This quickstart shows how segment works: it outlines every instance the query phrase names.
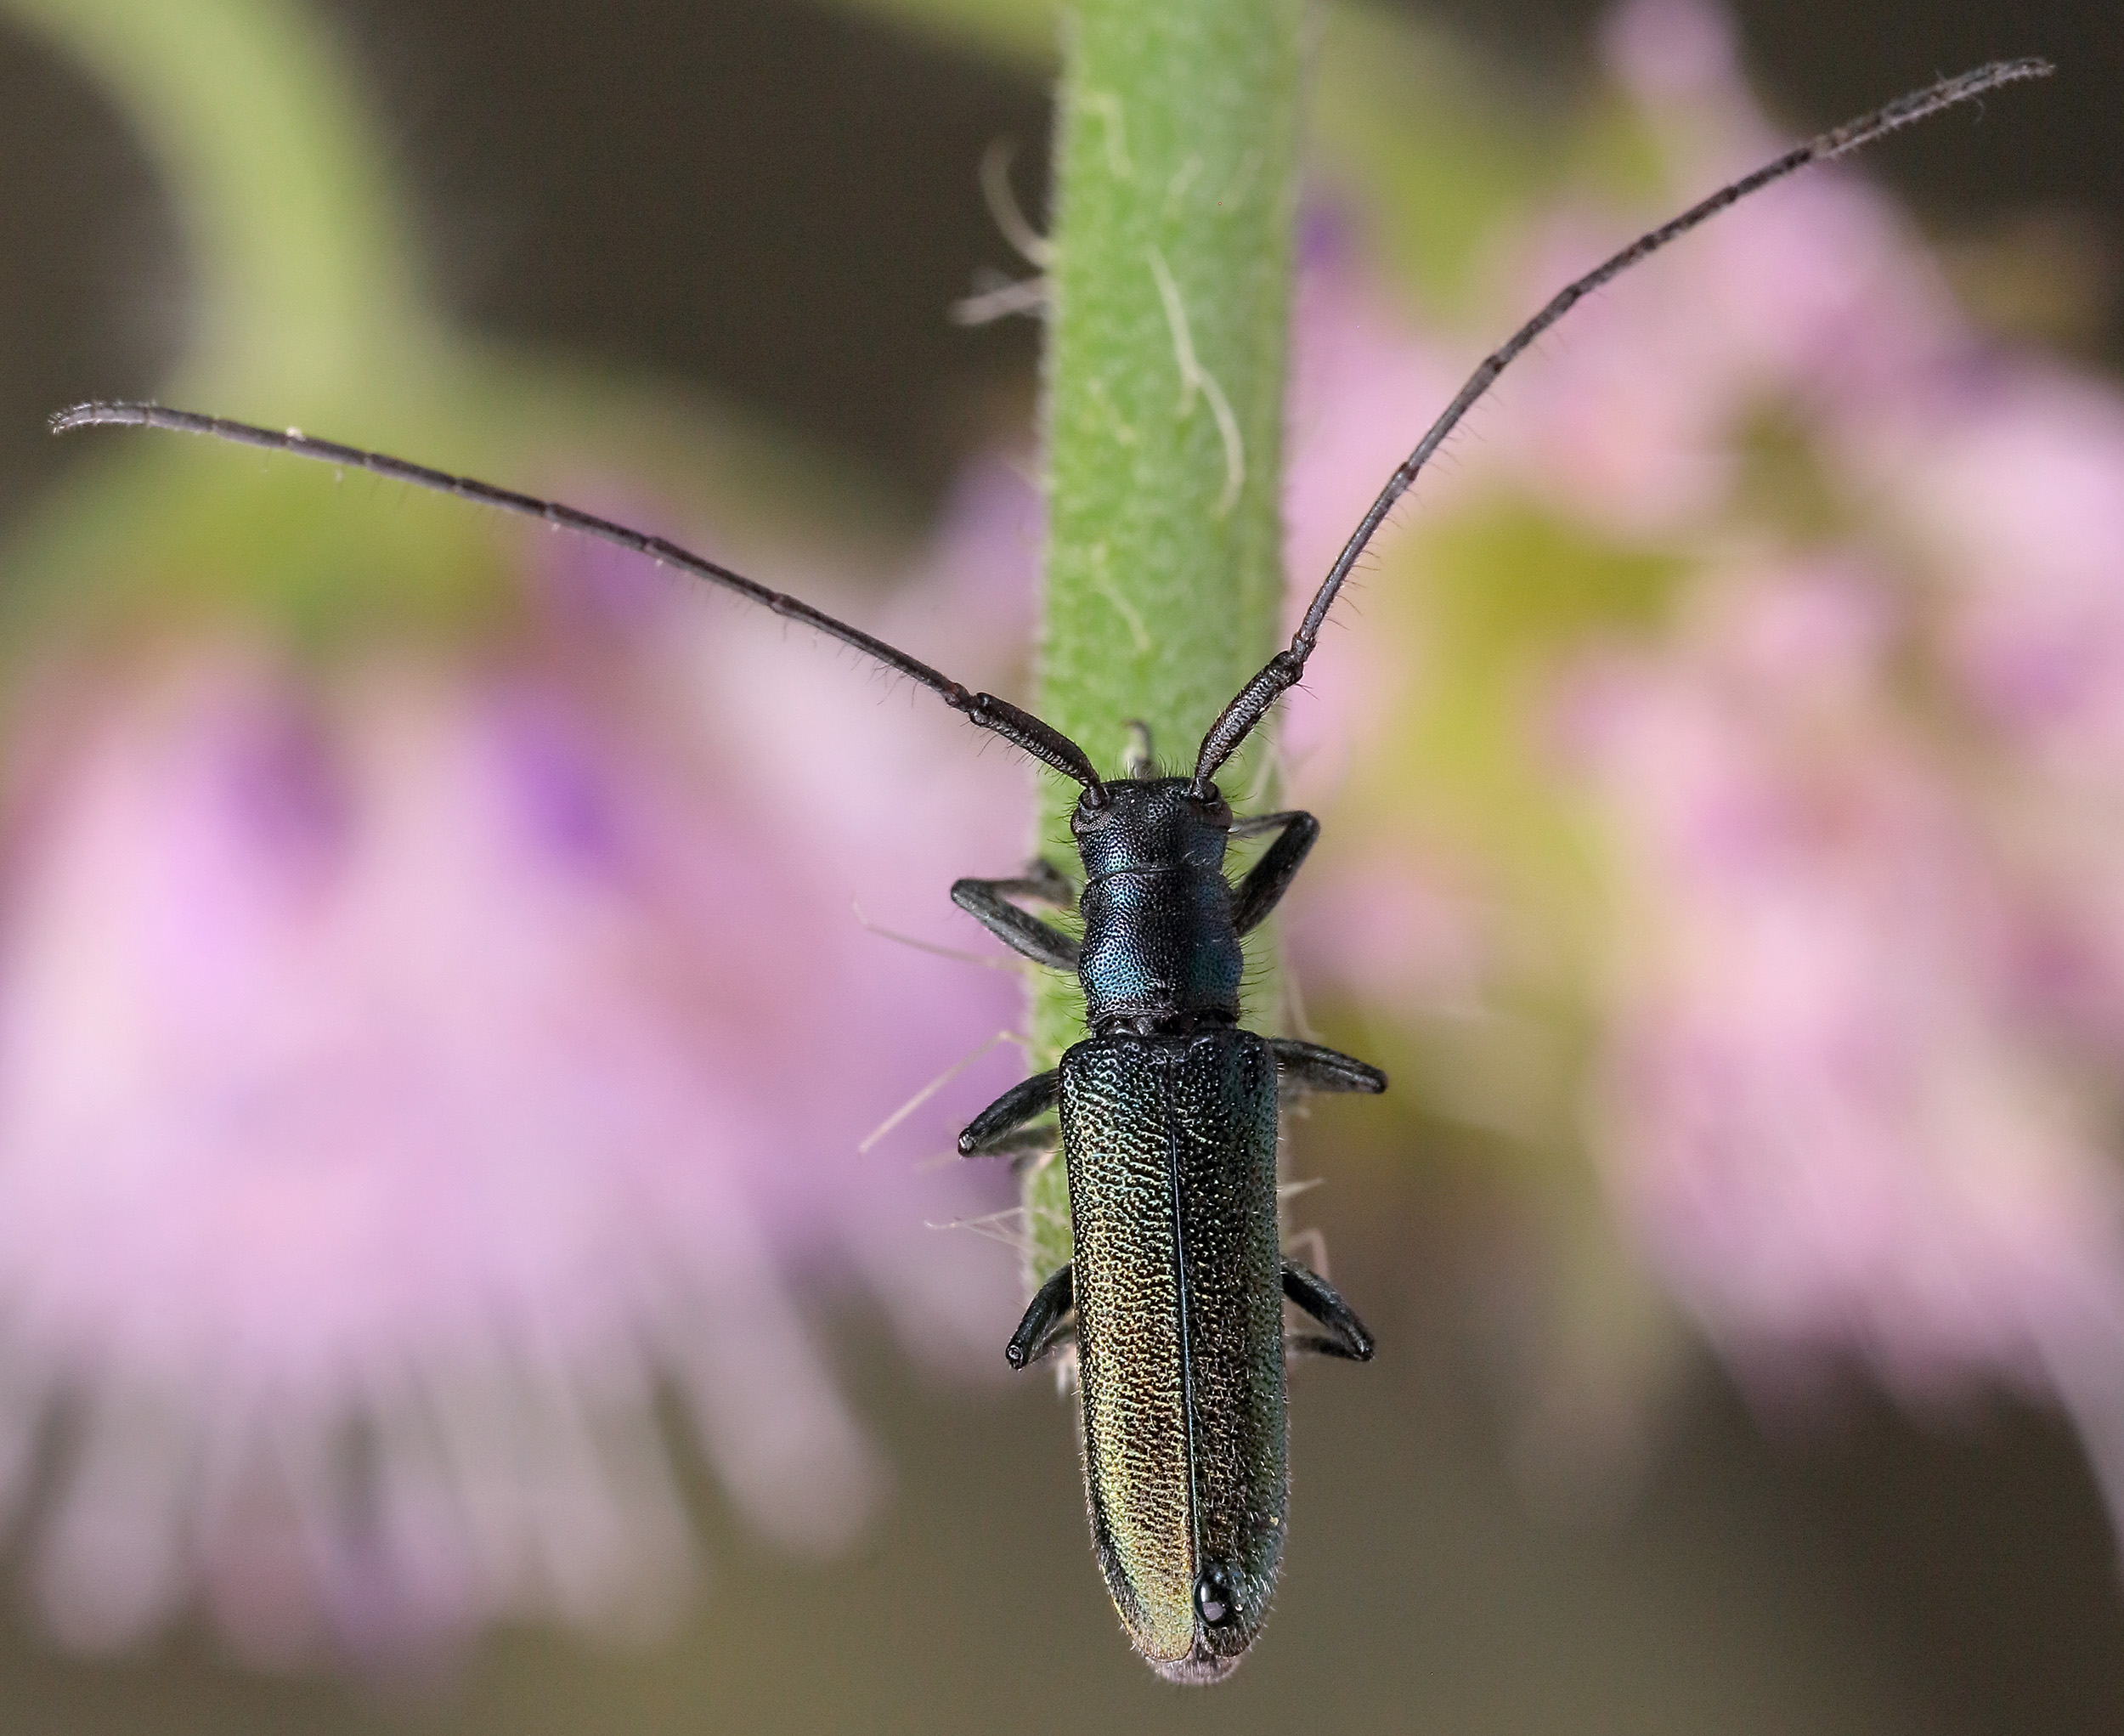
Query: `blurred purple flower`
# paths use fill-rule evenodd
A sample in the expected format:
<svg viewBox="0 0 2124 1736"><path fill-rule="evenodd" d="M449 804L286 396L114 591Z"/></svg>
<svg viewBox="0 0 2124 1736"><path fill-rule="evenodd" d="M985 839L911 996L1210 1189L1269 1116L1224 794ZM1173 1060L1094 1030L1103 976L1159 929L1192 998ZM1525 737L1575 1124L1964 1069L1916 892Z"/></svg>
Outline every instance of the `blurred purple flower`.
<svg viewBox="0 0 2124 1736"><path fill-rule="evenodd" d="M2124 1179L2114 1134L2124 1017L2124 398L2008 353L1972 331L1893 203L1843 172L1816 172L1764 194L1596 299L1481 412L1481 437L1450 488L1489 516L1553 525L1534 546L1674 571L1665 625L1622 598L1605 630L1542 613L1423 611L1340 642L1359 675L1313 683L1354 754L1363 811L1331 815L1324 863L1295 892L1291 930L1302 964L1410 1029L1459 1004L1588 1009L1595 1021L1589 1138L1648 1268L1758 1386L1823 1352L1858 1358L1906 1396L2000 1379L2066 1406L2124 1523ZM1724 14L1692 0L1633 0L1609 20L1610 63L1689 195L1781 148L1743 86ZM1456 888L1483 884L1383 799L1468 748L1494 704L1533 741L1551 713L1551 753L1483 740L1514 773L1488 800L1552 809L1542 824L1493 816L1470 833L1504 849L1570 847L1589 815L1606 847L1607 906L1567 887L1539 913L1488 909ZM1436 353L1404 318L1365 322L1366 357L1308 373L1305 359L1351 349L1355 269L1302 296L1297 393L1329 387L1322 427L1402 429L1362 471L1377 478L1442 391L1396 359ZM1506 253L1513 304L1527 307L1661 217L1570 203ZM1315 556L1355 517L1349 501L1308 486L1305 428L1296 430L1291 542ZM1488 884L1556 887L1542 864L1498 860ZM1431 488L1415 524L1449 524L1454 492ZM1503 570L1446 582L1525 587L1534 576Z"/></svg>
<svg viewBox="0 0 2124 1736"><path fill-rule="evenodd" d="M2124 777L2124 400L2113 390L2045 368L1996 364L1967 367L1927 382L1930 389L1887 405L1868 430L1865 475L1945 581L1948 670L1958 686L2031 769L2090 798L2116 790Z"/></svg>
<svg viewBox="0 0 2124 1736"><path fill-rule="evenodd" d="M2124 829L2087 821L2124 794L2107 674L2124 664L2124 409L2114 394L1996 354L1967 328L1886 201L1835 176L1813 176L1714 229L1631 287L1642 334L1594 321L1579 368L1614 379L1668 371L1703 393L1690 416L1730 465L1766 407L1793 420L1853 512L1849 546L1907 546L1901 570L1856 554L1791 557L1726 487L1707 495L1685 528L1705 538L1679 630L1650 653L1609 660L1579 715L1618 844L1622 894L1604 1145L1620 1202L1661 1274L1730 1350L1851 1350L1906 1390L1986 1373L2051 1391L2072 1410L2112 1495L2124 1490L2124 1179L2107 1144L2109 1093L2059 1028L2096 979L2118 1035ZM1701 57L1685 93L1651 65L1686 4L1644 0L1621 11L1610 34L1625 83L1692 103L1692 141L1722 133L1757 152L1760 131L1730 58ZM1712 549L1754 543L1765 569L1737 580ZM1705 345L1684 367L1653 359L1677 331Z"/></svg>
<svg viewBox="0 0 2124 1736"><path fill-rule="evenodd" d="M1418 433L1411 420L1449 398L1461 377L1450 352L1416 333L1395 303L1365 273L1356 246L1336 224L1316 220L1296 292L1286 427L1284 554L1291 581L1285 608L1294 628L1319 583L1387 477L1405 457ZM1279 755L1309 791L1323 791L1350 747L1353 726L1381 715L1423 677L1404 642L1383 653L1374 634L1336 631L1324 636L1299 698L1279 720ZM1340 629L1359 619L1365 603L1366 573L1361 568L1348 585L1332 625ZM1464 478L1449 466L1432 487L1426 476L1426 500L1450 500Z"/></svg>
<svg viewBox="0 0 2124 1736"><path fill-rule="evenodd" d="M1618 1201L1658 1272L1745 1370L1769 1354L1829 1349L1856 1353L1908 1395L1984 1372L2046 1385L2048 1360L2100 1343L2124 1383L2124 1186L2089 1105L2018 1013L2011 967L2017 901L1948 759L1899 718L1888 686L1881 589L1864 573L1794 569L1704 589L1680 639L1654 653L1607 658L1575 698L1573 733L1604 798L1626 900L1614 938L1606 1151Z"/></svg>
<svg viewBox="0 0 2124 1736"><path fill-rule="evenodd" d="M1706 531L1731 510L1751 418L1778 415L1833 443L1846 438L1970 351L1971 341L1939 275L1885 195L1833 167L1782 183L1631 272L1626 290L1597 297L1575 314L1565 336L1500 399L1489 429L1523 487L1592 526L1629 539ZM1694 189L1755 167L1784 144L1757 119L1735 69L1726 62L1721 79L1694 86L1689 106L1669 99L1647 110L1647 118ZM1624 214L1569 208L1539 227L1514 261L1513 300L1528 307L1632 238L1639 225ZM1657 88L1660 77L1632 62L1644 38L1694 34L1665 15L1709 11L1679 0L1623 7L1609 31L1625 87ZM1641 13L1660 14L1658 30L1640 28ZM1690 58L1703 71L1701 42Z"/></svg>
<svg viewBox="0 0 2124 1736"><path fill-rule="evenodd" d="M992 1180L912 1169L1011 1061L1000 1054L866 1157L856 1147L885 1113L1014 1015L1007 979L898 947L863 929L850 898L884 925L963 940L942 910L952 874L1014 858L1020 768L976 758L967 732L779 625L578 552L555 583L633 586L647 633L603 636L582 624L477 668L373 654L320 676L239 642L175 647L132 668L82 674L20 733L0 936L0 1504L26 1500L48 1421L68 1419L28 1545L37 1601L57 1637L82 1648L130 1643L197 1603L242 1656L272 1664L444 1645L498 1618L548 1617L626 1633L653 1628L687 1585L692 1558L656 1408L668 1388L735 1505L770 1536L808 1549L845 1541L876 1500L883 1474L801 1318L800 1282L852 1273L914 1348L945 1361L995 1344L1015 1294L1011 1261L924 1226L992 1206ZM957 635L890 623L969 678L995 672L974 619ZM943 559L893 608L957 619L956 580Z"/></svg>

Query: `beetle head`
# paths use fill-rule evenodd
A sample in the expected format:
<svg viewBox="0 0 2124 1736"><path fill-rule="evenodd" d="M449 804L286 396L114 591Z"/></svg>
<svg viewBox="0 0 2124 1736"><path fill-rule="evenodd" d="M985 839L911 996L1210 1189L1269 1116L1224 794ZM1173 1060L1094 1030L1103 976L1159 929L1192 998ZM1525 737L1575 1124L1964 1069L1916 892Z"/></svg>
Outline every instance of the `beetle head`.
<svg viewBox="0 0 2124 1736"><path fill-rule="evenodd" d="M1206 794L1195 794L1187 778L1113 781L1104 787L1104 801L1094 804L1088 790L1071 812L1071 829L1087 872L1091 879L1133 870L1185 866L1216 871L1222 868L1232 823L1231 809L1212 783Z"/></svg>

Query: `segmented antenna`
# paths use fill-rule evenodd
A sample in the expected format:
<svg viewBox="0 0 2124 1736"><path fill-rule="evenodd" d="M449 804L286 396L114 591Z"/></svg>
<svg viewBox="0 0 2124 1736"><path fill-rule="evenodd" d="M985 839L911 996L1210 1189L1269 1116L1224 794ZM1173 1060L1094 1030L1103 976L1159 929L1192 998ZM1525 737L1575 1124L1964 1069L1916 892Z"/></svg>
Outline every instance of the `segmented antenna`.
<svg viewBox="0 0 2124 1736"><path fill-rule="evenodd" d="M277 431L216 416L141 403L86 403L55 414L49 421L54 434L88 426L134 426L195 433L352 468L538 519L568 530L602 540L719 585L785 619L805 625L935 693L949 707L1084 786L1093 806L1104 803L1106 789L1087 755L1077 744L1036 716L991 694L973 692L891 645L799 600L771 589L664 539L647 534L570 506L380 454L306 435L296 430Z"/></svg>
<svg viewBox="0 0 2124 1736"><path fill-rule="evenodd" d="M1355 529L1322 582L1290 645L1244 686L1207 732L1200 750L1193 789L1203 795L1215 773L1285 691L1298 681L1341 586L1384 520L1426 463L1508 365L1586 296L1729 206L1811 163L1838 157L1907 125L2008 83L2048 76L2054 69L2038 57L1991 64L1938 82L1822 134L1713 194L1669 222L1647 233L1566 287L1482 363L1389 479Z"/></svg>

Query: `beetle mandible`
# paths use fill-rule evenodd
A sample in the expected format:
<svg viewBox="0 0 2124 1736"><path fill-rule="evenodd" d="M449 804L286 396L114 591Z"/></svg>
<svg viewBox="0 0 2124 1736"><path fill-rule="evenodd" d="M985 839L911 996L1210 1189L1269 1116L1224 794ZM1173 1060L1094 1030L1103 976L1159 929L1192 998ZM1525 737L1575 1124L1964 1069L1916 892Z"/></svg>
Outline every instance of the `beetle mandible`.
<svg viewBox="0 0 2124 1736"><path fill-rule="evenodd" d="M2050 72L2043 60L2023 58L1950 77L1818 136L1706 198L1566 286L1480 365L1381 489L1318 588L1290 644L1241 687L1203 737L1192 777L1155 778L1141 729L1119 778L1103 778L1082 747L1026 710L964 687L884 641L671 543L563 505L327 440L142 403L86 403L53 417L54 432L111 423L196 433L371 472L605 540L720 586L857 650L1081 785L1070 825L1085 875L1081 895L1045 861L1015 879L960 879L952 899L1019 953L1081 977L1089 1033L1051 1071L1020 1083L974 1120L957 1142L963 1156L1021 1155L1053 1149L1054 1131L1035 1124L1056 1110L1069 1185L1074 1258L1039 1286L1005 1353L1021 1369L1067 1347L1076 1350L1085 1477L1095 1553L1133 1643L1160 1674L1180 1682L1212 1682L1234 1670L1258 1634L1278 1576L1287 1504L1285 1357L1288 1349L1365 1361L1374 1340L1333 1288L1280 1252L1276 1196L1279 1108L1298 1091L1383 1091L1382 1073L1336 1051L1240 1028L1240 938L1273 912L1319 834L1318 821L1301 811L1235 817L1215 782L1217 771L1302 674L1336 597L1373 535L1434 452L1506 366L1585 297L1726 207L1792 172L2002 85ZM1235 887L1223 871L1229 840L1268 835L1274 841ZM1082 908L1081 941L1031 914L1015 899ZM1319 1329L1287 1340L1282 1318L1287 1299Z"/></svg>

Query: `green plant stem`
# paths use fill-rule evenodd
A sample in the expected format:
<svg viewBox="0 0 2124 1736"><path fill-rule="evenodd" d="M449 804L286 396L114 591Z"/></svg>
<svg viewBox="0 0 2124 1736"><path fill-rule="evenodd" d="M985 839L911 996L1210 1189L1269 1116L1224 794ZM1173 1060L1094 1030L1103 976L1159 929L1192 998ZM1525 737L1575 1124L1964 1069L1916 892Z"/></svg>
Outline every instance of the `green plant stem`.
<svg viewBox="0 0 2124 1736"><path fill-rule="evenodd" d="M1284 385L1297 175L1303 9L1298 0L1085 0L1065 24L1044 413L1050 523L1038 712L1084 746L1103 769L1118 769L1129 719L1148 723L1161 763L1190 770L1196 743L1224 704L1276 648L1283 592L1279 504ZM1059 1164L1030 1176L1025 1202L1039 1275L1070 1258L1066 1193ZM1035 989L1035 1065L1045 1066L1083 1031L1075 984L1057 981ZM1071 789L1043 785L1041 847L1065 850ZM1220 779L1229 793L1249 792L1257 774L1240 761Z"/></svg>

